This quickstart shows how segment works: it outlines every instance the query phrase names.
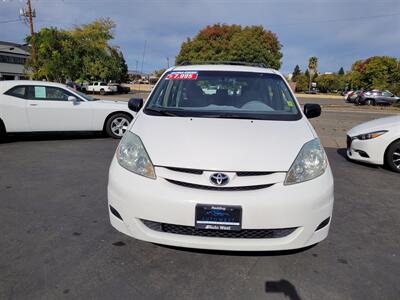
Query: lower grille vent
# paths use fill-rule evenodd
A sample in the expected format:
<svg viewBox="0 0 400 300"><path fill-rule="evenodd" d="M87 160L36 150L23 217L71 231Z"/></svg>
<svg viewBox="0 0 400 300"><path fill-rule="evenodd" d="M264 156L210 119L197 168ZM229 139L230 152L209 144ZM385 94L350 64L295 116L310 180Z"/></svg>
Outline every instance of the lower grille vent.
<svg viewBox="0 0 400 300"><path fill-rule="evenodd" d="M146 220L141 221L149 228L156 231L169 233L181 235L196 236L207 237L230 238L257 239L277 238L281 238L289 235L294 232L298 228L294 227L293 228L273 229L243 229L239 231L208 230L198 229L192 226L186 226L155 222Z"/></svg>

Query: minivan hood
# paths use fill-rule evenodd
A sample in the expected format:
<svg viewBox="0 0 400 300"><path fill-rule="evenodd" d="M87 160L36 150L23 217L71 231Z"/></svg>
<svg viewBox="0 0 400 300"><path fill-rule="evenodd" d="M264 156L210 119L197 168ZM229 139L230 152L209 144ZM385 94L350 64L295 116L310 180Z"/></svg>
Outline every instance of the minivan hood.
<svg viewBox="0 0 400 300"><path fill-rule="evenodd" d="M203 118L151 116L141 113L136 119L131 130L140 137L154 165L159 166L197 169L214 171L287 171L305 143L315 138L309 126L308 121L304 118L297 121L280 121L258 120Z"/></svg>
<svg viewBox="0 0 400 300"><path fill-rule="evenodd" d="M396 116L391 116L373 120L371 121L366 122L356 126L349 130L347 134L352 137L357 135L369 133L375 131L382 130L386 130L396 126L400 126L400 115L394 115Z"/></svg>

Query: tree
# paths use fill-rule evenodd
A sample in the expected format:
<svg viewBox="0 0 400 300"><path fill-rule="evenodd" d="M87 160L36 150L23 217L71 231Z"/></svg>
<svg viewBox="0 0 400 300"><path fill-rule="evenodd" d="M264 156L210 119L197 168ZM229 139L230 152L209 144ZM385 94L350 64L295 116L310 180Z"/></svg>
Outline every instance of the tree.
<svg viewBox="0 0 400 300"><path fill-rule="evenodd" d="M281 51L281 46L276 35L270 31L265 30L262 26L248 26L244 27L237 25L214 24L201 30L193 39L189 38L182 43L180 51L176 58L176 64L180 64L185 61L241 61L251 63L261 63L271 68L280 69L282 55Z"/></svg>
<svg viewBox="0 0 400 300"><path fill-rule="evenodd" d="M385 56L376 56L354 62L348 75L348 79L350 82L353 89L374 89L389 90L395 93L400 93L400 73L399 62L396 58Z"/></svg>
<svg viewBox="0 0 400 300"><path fill-rule="evenodd" d="M338 75L341 76L345 75L345 73L343 67L341 67L338 72Z"/></svg>
<svg viewBox="0 0 400 300"><path fill-rule="evenodd" d="M341 84L339 78L339 76L335 74L324 74L319 76L316 78L316 82L320 91L324 93L329 92L336 91L341 89Z"/></svg>
<svg viewBox="0 0 400 300"><path fill-rule="evenodd" d="M154 76L158 78L157 79L161 77L162 75L162 74L167 70L163 68L164 69L161 69L154 71Z"/></svg>
<svg viewBox="0 0 400 300"><path fill-rule="evenodd" d="M296 65L292 74L292 81L295 82L296 82L296 81L299 75L300 76L301 74L301 70L299 66L300 65Z"/></svg>
<svg viewBox="0 0 400 300"><path fill-rule="evenodd" d="M309 80L311 75L310 74L310 73L308 69L307 68L304 74L306 76L307 80L308 82Z"/></svg>
<svg viewBox="0 0 400 300"><path fill-rule="evenodd" d="M308 68L310 76L309 77L309 90L311 90L312 75L313 76L317 73L318 59L317 57L313 56L309 58Z"/></svg>
<svg viewBox="0 0 400 300"><path fill-rule="evenodd" d="M307 90L308 88L309 76L304 73L303 75L303 73L298 76L297 75L296 88L296 92L302 92Z"/></svg>
<svg viewBox="0 0 400 300"><path fill-rule="evenodd" d="M78 26L69 31L56 28L42 28L39 32L35 34L35 40L36 58L35 62L28 60L27 65L32 71L32 77L36 79L46 79L50 81L57 81L62 82L67 79L83 81L84 80L106 80L125 81L127 78L127 73L128 69L122 53L117 47L113 47L109 45L109 40L113 39L115 25L113 21L109 19L99 19L89 24ZM29 42L32 37L28 36L26 40Z"/></svg>

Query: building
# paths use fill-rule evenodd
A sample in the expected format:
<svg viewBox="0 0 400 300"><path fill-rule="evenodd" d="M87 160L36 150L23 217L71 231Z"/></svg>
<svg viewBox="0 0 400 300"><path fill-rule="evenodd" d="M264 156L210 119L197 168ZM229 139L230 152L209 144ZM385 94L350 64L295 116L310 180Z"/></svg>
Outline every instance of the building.
<svg viewBox="0 0 400 300"><path fill-rule="evenodd" d="M26 45L24 45L8 42L0 41L0 80L12 80L27 79L25 69L25 65L26 61L29 56L28 50Z"/></svg>

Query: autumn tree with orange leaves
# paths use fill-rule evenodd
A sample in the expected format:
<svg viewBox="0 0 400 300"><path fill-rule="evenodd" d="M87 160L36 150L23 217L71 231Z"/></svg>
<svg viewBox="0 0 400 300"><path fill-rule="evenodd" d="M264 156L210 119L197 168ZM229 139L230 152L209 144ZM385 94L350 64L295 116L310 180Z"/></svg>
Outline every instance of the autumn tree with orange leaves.
<svg viewBox="0 0 400 300"><path fill-rule="evenodd" d="M203 29L193 38L189 38L182 43L180 52L176 58L176 64L180 64L185 61L236 61L252 63L261 63L270 68L279 69L281 65L282 54L281 51L281 45L275 33L266 30L261 26L248 26L244 27L237 25L214 24Z"/></svg>

